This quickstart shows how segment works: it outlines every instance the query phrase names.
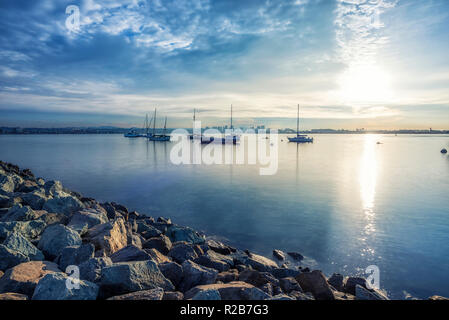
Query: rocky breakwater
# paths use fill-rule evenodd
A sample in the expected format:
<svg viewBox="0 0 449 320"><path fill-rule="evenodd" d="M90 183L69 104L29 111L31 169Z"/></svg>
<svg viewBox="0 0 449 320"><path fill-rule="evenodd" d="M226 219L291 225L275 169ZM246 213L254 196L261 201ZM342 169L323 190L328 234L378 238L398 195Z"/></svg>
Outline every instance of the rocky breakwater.
<svg viewBox="0 0 449 320"><path fill-rule="evenodd" d="M123 300L180 300L184 299L203 300L304 300L325 299L332 300L375 299L387 299L383 293L368 288L365 279L346 277L335 274L328 280L321 271L289 267L283 263L287 254L277 250L273 253L277 261L246 251L239 250L208 238L191 228L177 225L165 218L154 218L134 212L129 212L127 208L115 203L101 203L64 188L59 181L46 181L36 177L28 170L21 170L16 166L0 161L0 300L91 300L100 299ZM302 259L301 254L287 253L295 259Z"/></svg>

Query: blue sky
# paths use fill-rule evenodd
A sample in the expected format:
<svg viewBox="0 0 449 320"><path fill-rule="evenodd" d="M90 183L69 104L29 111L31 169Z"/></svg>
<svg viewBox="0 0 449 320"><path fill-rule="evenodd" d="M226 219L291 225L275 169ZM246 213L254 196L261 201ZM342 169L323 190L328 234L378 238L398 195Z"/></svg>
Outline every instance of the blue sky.
<svg viewBox="0 0 449 320"><path fill-rule="evenodd" d="M157 107L160 114L168 116L170 126L189 126L193 108L199 109L199 116L205 125L220 125L226 122L232 103L237 124L266 124L272 127L295 127L296 104L300 104L304 128L449 128L449 2L445 0L292 0L284 1L130 0L38 1L2 0L0 7L0 126L48 126L111 125L124 126L141 125L145 115ZM66 27L67 5L77 5L80 11L80 28L74 32Z"/></svg>

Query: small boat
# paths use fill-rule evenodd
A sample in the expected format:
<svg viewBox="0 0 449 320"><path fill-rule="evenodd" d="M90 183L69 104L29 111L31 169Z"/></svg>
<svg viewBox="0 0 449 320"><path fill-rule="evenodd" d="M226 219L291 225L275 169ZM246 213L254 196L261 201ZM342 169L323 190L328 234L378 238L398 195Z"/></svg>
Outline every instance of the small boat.
<svg viewBox="0 0 449 320"><path fill-rule="evenodd" d="M189 135L189 139L191 140L202 139L202 134L200 134L202 133L198 134L193 133ZM194 122L195 124L196 118L196 109L194 109L193 123Z"/></svg>
<svg viewBox="0 0 449 320"><path fill-rule="evenodd" d="M153 119L153 133L148 135L148 139L151 141L155 141L166 142L170 141L170 136L168 135L166 135L166 131L167 117L165 118L165 122L164 127L163 134L156 134L156 127L155 129L156 121L156 108L155 111Z"/></svg>
<svg viewBox="0 0 449 320"><path fill-rule="evenodd" d="M298 103L297 120L297 133L296 137L288 137L289 142L302 143L313 143L313 138L303 134L300 134L299 127L299 105Z"/></svg>
<svg viewBox="0 0 449 320"><path fill-rule="evenodd" d="M229 134L224 137L207 137L201 136L201 143L204 144L216 143L227 144L238 144L240 140L240 136L233 133ZM231 104L231 120L230 127L232 131L233 129L233 124L232 111L233 109Z"/></svg>
<svg viewBox="0 0 449 320"><path fill-rule="evenodd" d="M142 135L138 133L136 129L132 129L123 135L125 136L123 137L132 138L142 137Z"/></svg>

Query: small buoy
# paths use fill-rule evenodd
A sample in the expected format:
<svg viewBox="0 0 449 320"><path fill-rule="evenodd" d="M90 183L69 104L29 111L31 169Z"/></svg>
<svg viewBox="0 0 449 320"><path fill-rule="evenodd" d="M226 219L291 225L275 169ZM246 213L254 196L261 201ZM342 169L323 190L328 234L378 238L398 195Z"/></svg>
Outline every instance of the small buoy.
<svg viewBox="0 0 449 320"><path fill-rule="evenodd" d="M441 151L442 154L446 154L447 153L447 149L443 148Z"/></svg>

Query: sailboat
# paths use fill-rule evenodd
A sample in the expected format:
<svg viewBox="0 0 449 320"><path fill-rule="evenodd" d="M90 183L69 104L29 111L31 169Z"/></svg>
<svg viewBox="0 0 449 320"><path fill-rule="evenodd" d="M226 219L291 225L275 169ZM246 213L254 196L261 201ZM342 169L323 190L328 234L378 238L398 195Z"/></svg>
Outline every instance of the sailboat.
<svg viewBox="0 0 449 320"><path fill-rule="evenodd" d="M297 120L297 133L296 137L288 137L289 142L304 143L313 143L313 138L306 135L301 135L299 129L299 105L298 103Z"/></svg>
<svg viewBox="0 0 449 320"><path fill-rule="evenodd" d="M155 110L153 120L153 130L152 134L149 135L148 138L151 141L161 141L163 142L170 141L170 136L168 135L166 135L166 131L167 117L165 117L165 122L164 127L163 134L156 134L156 112L157 112L155 108Z"/></svg>
<svg viewBox="0 0 449 320"><path fill-rule="evenodd" d="M240 140L240 136L233 133L231 134L225 135L225 137L223 138L209 137L201 138L201 143L204 144L208 144L213 142L217 143L228 144L237 144ZM231 104L231 113L230 128L233 132L233 108Z"/></svg>
<svg viewBox="0 0 449 320"><path fill-rule="evenodd" d="M198 134L196 134L193 132L190 136L189 134L189 138L190 140L197 139L201 139L202 137L202 133ZM194 124L196 120L196 109L194 109L193 122ZM194 131L194 128L193 129Z"/></svg>
<svg viewBox="0 0 449 320"><path fill-rule="evenodd" d="M143 137L146 136L138 132L136 128L131 128L128 132L124 134L124 137L131 138ZM143 128L145 132L146 125L148 120L148 115L146 115L146 119L145 119Z"/></svg>

